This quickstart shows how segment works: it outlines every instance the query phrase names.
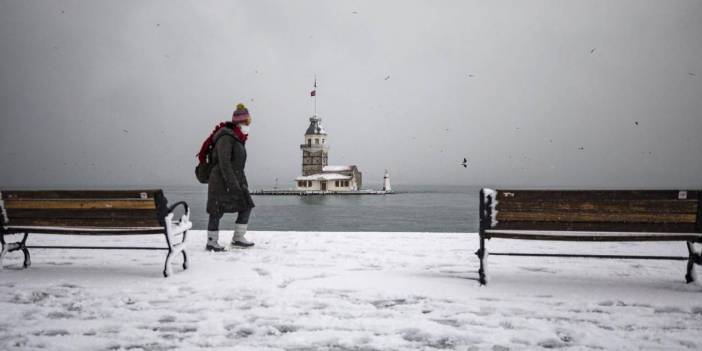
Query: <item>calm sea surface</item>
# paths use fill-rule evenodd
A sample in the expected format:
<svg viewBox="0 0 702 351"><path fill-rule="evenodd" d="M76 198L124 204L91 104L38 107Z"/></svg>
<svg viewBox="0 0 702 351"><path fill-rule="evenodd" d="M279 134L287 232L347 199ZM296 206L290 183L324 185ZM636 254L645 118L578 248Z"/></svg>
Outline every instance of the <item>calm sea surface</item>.
<svg viewBox="0 0 702 351"><path fill-rule="evenodd" d="M277 231L372 231L395 232L478 232L478 188L470 187L440 186L394 186L395 194L388 195L298 196L253 196L256 205L249 223L250 230ZM195 229L206 229L208 216L205 210L207 194L206 186L166 188L166 194L170 203L186 200L192 209L191 219ZM223 230L232 230L236 214L226 214L219 227Z"/></svg>

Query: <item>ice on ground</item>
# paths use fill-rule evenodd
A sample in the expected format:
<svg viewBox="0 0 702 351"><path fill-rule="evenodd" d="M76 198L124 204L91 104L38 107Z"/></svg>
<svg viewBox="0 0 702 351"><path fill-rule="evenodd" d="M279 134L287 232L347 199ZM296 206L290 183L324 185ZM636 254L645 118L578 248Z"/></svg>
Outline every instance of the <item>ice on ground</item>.
<svg viewBox="0 0 702 351"><path fill-rule="evenodd" d="M183 272L179 259L174 260L174 275L165 280L161 274L165 251L32 250L32 268L23 271L21 253L10 253L0 274L0 350L310 350L459 350L608 349L625 350L644 349L693 350L702 348L702 286L684 284L685 262L490 256L489 286L478 286L477 234L265 232L251 232L248 236L257 243L253 249L219 253L204 252L206 232L194 231L189 239L190 268ZM686 255L684 243L571 243L505 240L488 240L489 251L532 251L627 254ZM158 244L163 239L158 236L99 237L31 235L29 245ZM231 238L231 232L223 232L222 243Z"/></svg>

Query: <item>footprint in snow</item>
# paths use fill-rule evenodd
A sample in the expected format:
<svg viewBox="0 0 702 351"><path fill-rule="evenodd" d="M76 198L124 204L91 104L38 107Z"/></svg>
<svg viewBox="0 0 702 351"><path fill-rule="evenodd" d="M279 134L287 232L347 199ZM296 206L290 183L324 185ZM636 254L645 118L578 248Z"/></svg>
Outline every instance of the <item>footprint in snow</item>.
<svg viewBox="0 0 702 351"><path fill-rule="evenodd" d="M571 332L564 329L558 329L560 330L556 330L556 334L561 341L568 344L573 343L574 339Z"/></svg>
<svg viewBox="0 0 702 351"><path fill-rule="evenodd" d="M197 332L198 328L193 326L184 326L168 325L166 326L160 326L152 328L152 330L156 332L167 333L192 333Z"/></svg>
<svg viewBox="0 0 702 351"><path fill-rule="evenodd" d="M496 298L486 297L479 297L475 299L489 302L493 302L500 301L500 300Z"/></svg>
<svg viewBox="0 0 702 351"><path fill-rule="evenodd" d="M258 275L263 277L271 275L270 274L270 272L262 268L256 267L257 268L253 268L253 269Z"/></svg>
<svg viewBox="0 0 702 351"><path fill-rule="evenodd" d="M75 316L74 315L69 313L63 312L57 311L59 312L52 312L47 315L47 318L54 320L59 319L71 319Z"/></svg>
<svg viewBox="0 0 702 351"><path fill-rule="evenodd" d="M653 312L657 314L678 313L684 313L684 312L681 308L673 306L664 306L660 307L656 307Z"/></svg>
<svg viewBox="0 0 702 351"><path fill-rule="evenodd" d="M58 336L63 336L70 335L70 334L67 330L63 329L51 329L49 330L43 330L33 333L33 335L38 336L51 336L49 337Z"/></svg>
<svg viewBox="0 0 702 351"><path fill-rule="evenodd" d="M463 326L464 324L455 319L432 319L432 321L442 325L450 326L452 327L459 328Z"/></svg>
<svg viewBox="0 0 702 351"><path fill-rule="evenodd" d="M318 274L320 275L309 276L311 277L291 278L285 279L283 282L278 285L279 288L284 289L294 282L299 281L318 279L329 277L331 275L325 274Z"/></svg>
<svg viewBox="0 0 702 351"><path fill-rule="evenodd" d="M519 269L530 272L538 272L554 274L557 273L556 271L545 267L519 267Z"/></svg>
<svg viewBox="0 0 702 351"><path fill-rule="evenodd" d="M166 323L171 323L175 322L176 318L175 316L170 315L166 315L159 318L158 322L163 324Z"/></svg>

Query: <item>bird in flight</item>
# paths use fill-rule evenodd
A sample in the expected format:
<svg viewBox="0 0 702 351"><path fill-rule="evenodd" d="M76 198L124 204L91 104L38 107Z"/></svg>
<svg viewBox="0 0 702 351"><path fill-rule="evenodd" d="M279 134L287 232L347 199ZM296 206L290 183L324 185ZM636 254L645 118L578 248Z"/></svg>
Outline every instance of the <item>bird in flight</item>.
<svg viewBox="0 0 702 351"><path fill-rule="evenodd" d="M461 165L465 168L467 168L467 166L468 162L466 158L464 158L462 163L459 164Z"/></svg>

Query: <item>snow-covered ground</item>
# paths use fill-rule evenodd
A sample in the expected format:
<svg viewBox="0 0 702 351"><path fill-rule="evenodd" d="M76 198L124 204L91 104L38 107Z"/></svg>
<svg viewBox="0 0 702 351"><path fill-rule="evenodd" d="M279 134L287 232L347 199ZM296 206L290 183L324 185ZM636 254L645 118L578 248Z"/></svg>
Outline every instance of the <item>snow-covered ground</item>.
<svg viewBox="0 0 702 351"><path fill-rule="evenodd" d="M684 283L685 262L507 257L489 257L489 285L481 288L477 282L477 234L266 232L251 232L248 236L258 244L252 249L221 253L204 252L205 232L193 231L189 239L190 269L183 272L178 258L172 278L164 279L161 274L165 251L32 250L33 267L21 270L21 253L10 253L0 274L0 350L165 350L169 349L318 350L511 350L548 348L625 350L634 349L679 350L702 348L702 286ZM493 240L487 243L491 251L530 251L686 255L683 243L570 243ZM160 236L86 238L82 237L33 235L29 241L35 245L162 243ZM230 239L231 232L224 232L221 242Z"/></svg>

